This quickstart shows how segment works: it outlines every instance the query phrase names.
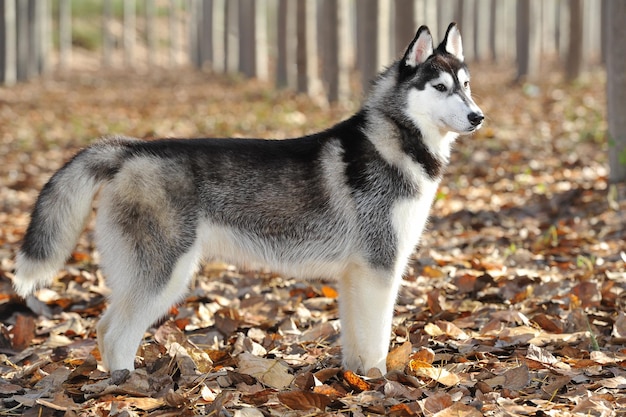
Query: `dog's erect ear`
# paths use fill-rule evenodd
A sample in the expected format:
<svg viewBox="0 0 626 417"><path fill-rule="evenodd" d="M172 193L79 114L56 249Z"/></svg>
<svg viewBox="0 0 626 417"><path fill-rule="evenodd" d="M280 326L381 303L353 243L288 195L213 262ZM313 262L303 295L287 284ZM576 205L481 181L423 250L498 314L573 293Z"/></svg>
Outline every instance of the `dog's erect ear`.
<svg viewBox="0 0 626 417"><path fill-rule="evenodd" d="M415 37L407 49L401 62L407 67L414 68L424 62L427 58L433 54L433 39L427 26L421 26L418 30Z"/></svg>
<svg viewBox="0 0 626 417"><path fill-rule="evenodd" d="M463 49L461 35L455 22L451 22L448 28L445 35L445 37L437 49L445 51L451 54L461 61L464 61Z"/></svg>

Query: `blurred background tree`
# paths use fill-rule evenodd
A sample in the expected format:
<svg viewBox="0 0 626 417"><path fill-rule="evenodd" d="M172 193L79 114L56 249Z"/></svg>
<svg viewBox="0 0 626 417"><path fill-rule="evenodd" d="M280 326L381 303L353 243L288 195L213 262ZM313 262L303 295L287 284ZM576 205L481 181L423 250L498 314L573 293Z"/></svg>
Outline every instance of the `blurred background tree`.
<svg viewBox="0 0 626 417"><path fill-rule="evenodd" d="M609 180L613 185L622 184L614 190L621 199L626 198L626 72L626 24L626 2L620 1L609 1L607 13L607 27L608 31L607 44L608 51L606 59L607 77L608 129L609 159L610 171Z"/></svg>
<svg viewBox="0 0 626 417"><path fill-rule="evenodd" d="M568 79L575 79L591 67L601 64L607 30L606 24L608 0L518 0L514 1L466 0L204 0L0 0L0 80L6 84L36 76L47 71L62 71L69 68L96 69L103 67L145 69L152 66L167 67L189 65L218 72L237 72L245 76L265 80L274 78L278 86L296 88L300 91L319 94L321 89L304 85L321 83L324 94L335 100L346 95L330 94L331 90L346 91L347 75L358 73L362 85L366 85L374 74L401 53L419 25L427 24L436 38L441 35L450 21L458 21L466 43L465 57L470 61L490 61L506 64L517 64L517 79L533 81L543 71L559 65Z"/></svg>
<svg viewBox="0 0 626 417"><path fill-rule="evenodd" d="M588 71L606 64L608 91L610 182L626 182L626 118L620 116L626 113L626 53L625 2L602 0L524 0L508 1L484 0L139 0L0 0L0 82L8 85L52 71L118 69L149 71L155 67L174 68L183 66L274 81L278 88L289 88L313 96L320 102L343 102L358 95L376 73L401 53L419 25L427 24L437 40L451 20L457 21L464 36L466 59L516 69L511 81L535 83L550 70L559 69L567 81L574 82Z"/></svg>

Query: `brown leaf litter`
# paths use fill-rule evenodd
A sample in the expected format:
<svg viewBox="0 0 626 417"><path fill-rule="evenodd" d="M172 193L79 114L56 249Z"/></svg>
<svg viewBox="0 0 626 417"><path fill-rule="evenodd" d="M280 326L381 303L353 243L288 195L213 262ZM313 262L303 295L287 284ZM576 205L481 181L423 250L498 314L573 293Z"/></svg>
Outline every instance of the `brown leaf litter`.
<svg viewBox="0 0 626 417"><path fill-rule="evenodd" d="M429 230L411 262L396 308L387 375L358 375L341 369L337 293L332 282L299 282L263 271L242 271L221 263L205 265L185 299L149 330L138 354L137 371L106 373L99 368L94 326L106 305L106 292L90 230L84 233L70 261L52 286L23 301L11 289L14 255L27 224L29 209L45 180L82 145L106 132L143 136L293 136L325 127L351 112L351 108L319 109L306 98L270 91L267 86L192 72L181 74L76 74L70 77L52 77L0 90L0 181L0 316L0 415L74 416L135 415L303 416L307 415L472 416L610 416L626 413L626 291L626 204L621 202L615 211L607 200L606 129L602 75L572 87L553 80L538 86L539 96L527 96L524 88L506 84L511 78L507 68L473 70L477 100L488 117L485 129L474 136L460 139L433 208Z"/></svg>

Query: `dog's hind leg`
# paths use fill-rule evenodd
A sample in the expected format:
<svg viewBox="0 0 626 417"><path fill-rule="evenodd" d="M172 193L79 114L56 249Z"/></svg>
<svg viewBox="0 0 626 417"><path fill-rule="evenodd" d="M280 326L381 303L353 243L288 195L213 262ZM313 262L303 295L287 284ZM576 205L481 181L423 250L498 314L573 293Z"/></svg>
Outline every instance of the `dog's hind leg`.
<svg viewBox="0 0 626 417"><path fill-rule="evenodd" d="M126 285L119 285L111 287L110 305L97 326L99 348L106 367L112 371L120 369L134 369L134 359L139 346L147 328L166 313L173 304L180 300L187 290L189 282L195 272L199 259L199 251L195 245L178 259L166 284L157 288L152 285L136 281L137 277L125 277ZM120 279L112 279L113 284L119 283Z"/></svg>
<svg viewBox="0 0 626 417"><path fill-rule="evenodd" d="M152 215L147 211L133 217L120 215L129 213L134 206L121 204L107 195L99 211L96 226L96 235L101 256L101 264L111 292L109 298L110 305L97 326L99 348L104 364L109 370L134 369L134 360L137 350L147 328L166 313L171 306L182 298L195 271L201 255L200 244L195 238L193 221L168 222ZM174 212L162 219L175 219Z"/></svg>
<svg viewBox="0 0 626 417"><path fill-rule="evenodd" d="M386 371L386 358L388 351L392 322L393 312L400 281L388 271L356 267L346 272L339 282L339 306L342 329L341 335L343 355L343 363L346 368L355 371L359 370L366 372L373 367L378 368L384 375Z"/></svg>

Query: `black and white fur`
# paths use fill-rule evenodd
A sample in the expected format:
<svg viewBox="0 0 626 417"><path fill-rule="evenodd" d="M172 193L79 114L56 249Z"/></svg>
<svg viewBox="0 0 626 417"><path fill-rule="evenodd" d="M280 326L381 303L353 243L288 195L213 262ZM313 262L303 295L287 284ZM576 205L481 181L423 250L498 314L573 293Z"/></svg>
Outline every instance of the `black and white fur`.
<svg viewBox="0 0 626 417"><path fill-rule="evenodd" d="M102 267L111 290L110 305L98 325L98 339L103 361L110 370L134 369L134 358L146 328L182 298L201 259L215 258L241 265L264 265L286 276L336 279L338 284L344 367L362 372L375 367L385 372L394 305L407 262L423 231L434 196L450 154L450 146L459 134L471 133L481 127L484 115L471 98L467 68L463 62L462 39L456 26L451 23L441 44L434 50L429 28L421 26L402 58L378 76L360 112L324 132L290 140L214 139L144 141L121 137L104 139L80 152L48 181L38 198L17 261L14 284L17 292L24 297L40 286L49 284L72 250L90 214L93 198L100 189L100 205L95 226Z"/></svg>

